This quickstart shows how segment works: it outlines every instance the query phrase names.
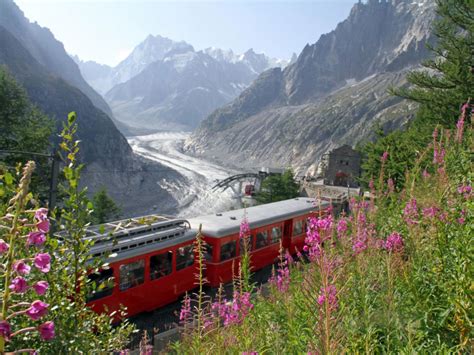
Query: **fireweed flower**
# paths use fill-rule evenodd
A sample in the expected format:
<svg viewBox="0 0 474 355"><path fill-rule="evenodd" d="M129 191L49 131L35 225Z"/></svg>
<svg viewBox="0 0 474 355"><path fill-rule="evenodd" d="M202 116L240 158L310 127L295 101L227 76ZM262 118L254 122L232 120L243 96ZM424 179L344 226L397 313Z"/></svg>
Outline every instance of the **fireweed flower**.
<svg viewBox="0 0 474 355"><path fill-rule="evenodd" d="M418 224L419 214L417 206L417 202L416 199L411 199L406 205L403 212L404 218L407 223L411 225Z"/></svg>
<svg viewBox="0 0 474 355"><path fill-rule="evenodd" d="M55 334L55 329L54 322L50 321L48 321L42 324L38 327L38 331L40 335L43 340L50 340L54 338Z"/></svg>
<svg viewBox="0 0 474 355"><path fill-rule="evenodd" d="M9 249L9 244L7 243L2 239L0 239L0 254L2 254L6 253Z"/></svg>
<svg viewBox="0 0 474 355"><path fill-rule="evenodd" d="M47 312L47 309L49 305L39 300L35 300L37 301L32 302L31 307L27 309L25 313L33 320L37 320L44 316Z"/></svg>
<svg viewBox="0 0 474 355"><path fill-rule="evenodd" d="M469 110L469 105L470 104L466 103L462 106L461 113L461 115L457 123L456 128L457 128L456 133L456 142L461 143L463 138L464 126L465 120L467 113L468 108Z"/></svg>
<svg viewBox="0 0 474 355"><path fill-rule="evenodd" d="M35 256L34 260L34 264L41 272L46 273L50 271L50 266L51 258L49 254L47 253L40 253Z"/></svg>
<svg viewBox="0 0 474 355"><path fill-rule="evenodd" d="M324 302L328 302L330 309L334 310L338 308L337 291L336 287L334 285L330 285L328 286L320 289L320 292L317 301L320 306L323 306Z"/></svg>
<svg viewBox="0 0 474 355"><path fill-rule="evenodd" d="M191 315L191 301L190 297L186 296L184 300L184 302L180 312L180 321L182 322L186 322Z"/></svg>
<svg viewBox="0 0 474 355"><path fill-rule="evenodd" d="M394 232L388 236L386 241L385 242L384 247L387 251L392 252L400 252L403 250L404 244L403 239L399 233L395 232Z"/></svg>
<svg viewBox="0 0 474 355"><path fill-rule="evenodd" d="M44 281L38 281L37 283L33 285L33 287L35 291L38 295L44 295L46 292L49 286L48 282Z"/></svg>
<svg viewBox="0 0 474 355"><path fill-rule="evenodd" d="M459 194L461 194L463 195L465 199L469 199L469 198L471 195L472 191L472 187L469 185L460 185L457 190Z"/></svg>
<svg viewBox="0 0 474 355"><path fill-rule="evenodd" d="M0 336L1 336L7 341L11 340L10 339L11 333L11 328L10 324L6 321L2 320L4 321L0 321Z"/></svg>
<svg viewBox="0 0 474 355"><path fill-rule="evenodd" d="M19 274L22 275L27 275L30 273L31 267L27 264L26 264L24 260L19 260L13 263L13 270Z"/></svg>
<svg viewBox="0 0 474 355"><path fill-rule="evenodd" d="M423 209L423 216L426 218L434 218L436 217L439 210L437 207L433 206L432 207L426 208Z"/></svg>
<svg viewBox="0 0 474 355"><path fill-rule="evenodd" d="M388 188L388 193L390 194L394 193L395 189L394 184L394 182L392 178L389 178L387 182Z"/></svg>
<svg viewBox="0 0 474 355"><path fill-rule="evenodd" d="M39 222L37 222L36 226L38 230L44 233L48 233L49 231L50 225L49 220L47 216L48 210L45 208L39 208L35 213L35 219Z"/></svg>
<svg viewBox="0 0 474 355"><path fill-rule="evenodd" d="M390 154L386 151L385 150L381 158L382 163L385 163L387 160L389 155Z"/></svg>
<svg viewBox="0 0 474 355"><path fill-rule="evenodd" d="M9 286L10 289L15 293L23 293L27 291L28 287L26 280L23 277L19 276L12 280L12 282Z"/></svg>
<svg viewBox="0 0 474 355"><path fill-rule="evenodd" d="M46 236L45 236L44 232L38 231L34 231L36 232L30 232L28 235L27 240L27 244L28 246L31 245L39 246L44 244L46 240Z"/></svg>
<svg viewBox="0 0 474 355"><path fill-rule="evenodd" d="M240 225L240 229L239 236L241 238L245 238L251 235L250 227L248 221L246 217L245 216Z"/></svg>
<svg viewBox="0 0 474 355"><path fill-rule="evenodd" d="M422 177L425 179L427 179L431 176L425 168L422 173Z"/></svg>
<svg viewBox="0 0 474 355"><path fill-rule="evenodd" d="M337 234L338 238L343 238L348 229L347 220L346 218L342 218L338 221L337 228Z"/></svg>

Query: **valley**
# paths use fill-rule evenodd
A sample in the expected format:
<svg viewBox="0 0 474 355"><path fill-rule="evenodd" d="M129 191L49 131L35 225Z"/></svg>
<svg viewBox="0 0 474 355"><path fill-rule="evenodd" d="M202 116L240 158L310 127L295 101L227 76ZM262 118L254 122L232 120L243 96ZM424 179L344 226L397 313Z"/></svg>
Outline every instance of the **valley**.
<svg viewBox="0 0 474 355"><path fill-rule="evenodd" d="M238 207L238 201L233 198L232 190L220 191L212 191L212 188L218 180L224 179L238 172L218 165L201 158L196 158L186 154L182 150L183 142L189 138L190 133L184 132L160 132L147 135L129 137L128 141L134 152L139 155L174 170L184 178L177 180L168 180L164 179L158 182L161 188L171 194L178 204L176 208L180 217L190 217L229 210Z"/></svg>

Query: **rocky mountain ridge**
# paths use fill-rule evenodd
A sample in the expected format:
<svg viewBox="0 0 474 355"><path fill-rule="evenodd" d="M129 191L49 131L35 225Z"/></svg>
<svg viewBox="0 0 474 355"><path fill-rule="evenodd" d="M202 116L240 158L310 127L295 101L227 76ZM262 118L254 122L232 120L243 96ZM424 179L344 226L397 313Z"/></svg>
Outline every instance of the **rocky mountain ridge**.
<svg viewBox="0 0 474 355"><path fill-rule="evenodd" d="M58 132L69 111L76 111L78 116L78 138L82 141L80 155L81 161L86 163L86 168L83 172L82 182L92 192L105 185L109 192L123 208L124 214L131 214L149 212L148 207L155 205L157 200L166 201L167 212L171 212L176 203L168 193L155 185L163 178L180 178L178 174L160 165L145 161L134 155L126 140L116 127L106 111L111 111L105 102L83 79L77 66L66 53L62 44L56 40L49 30L29 22L12 0L1 0L0 5L0 65L4 65L7 69L25 89L30 100L42 110L56 121Z"/></svg>
<svg viewBox="0 0 474 355"><path fill-rule="evenodd" d="M153 46L146 44L156 37L149 36L119 67L125 68L127 63L136 62L137 58L153 58L154 61L145 66L140 72L126 81L116 85L105 94L105 98L110 105L117 119L133 127L144 129L175 130L192 130L209 114L214 110L230 101L238 95L263 71L274 65L286 65L287 62L269 58L265 55L256 53L251 49L241 55L236 55L230 50L225 51L220 49L210 48L200 51L195 51L193 47L182 42L178 45L170 46L169 52L160 51L159 55L145 55L146 48L153 50ZM145 63L146 59L140 62Z"/></svg>
<svg viewBox="0 0 474 355"><path fill-rule="evenodd" d="M360 2L354 5L347 19L340 23L332 32L322 35L316 43L306 45L295 62L284 69L276 68L264 72L235 100L212 113L200 126L186 143L185 149L189 152L215 159L234 163L238 162L248 166L270 165L277 166L291 166L299 170L313 170L320 156L329 149L345 143L352 145L371 136L373 125L377 123L389 128L399 127L411 117L413 107L400 99L389 96L387 90L393 86L406 85L405 77L407 70L414 68L429 55L426 44L432 40L430 26L435 17L434 4L429 1L398 0L386 1L371 0L367 3Z"/></svg>

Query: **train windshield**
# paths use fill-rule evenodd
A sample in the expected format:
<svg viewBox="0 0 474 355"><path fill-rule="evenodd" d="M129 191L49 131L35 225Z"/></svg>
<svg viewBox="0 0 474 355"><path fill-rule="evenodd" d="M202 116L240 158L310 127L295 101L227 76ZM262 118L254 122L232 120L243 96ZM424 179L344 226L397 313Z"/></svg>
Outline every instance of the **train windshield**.
<svg viewBox="0 0 474 355"><path fill-rule="evenodd" d="M120 266L120 290L123 291L141 284L144 282L145 264L144 259L138 261Z"/></svg>

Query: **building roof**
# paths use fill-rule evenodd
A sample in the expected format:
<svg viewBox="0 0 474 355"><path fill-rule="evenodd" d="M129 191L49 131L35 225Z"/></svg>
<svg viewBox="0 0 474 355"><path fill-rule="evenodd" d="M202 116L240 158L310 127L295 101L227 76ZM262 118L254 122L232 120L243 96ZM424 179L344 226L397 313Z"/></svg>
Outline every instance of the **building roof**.
<svg viewBox="0 0 474 355"><path fill-rule="evenodd" d="M300 197L292 199L236 210L193 218L188 220L191 225L191 229L197 231L202 224L202 232L205 236L218 238L238 233L240 229L240 225L245 213L251 229L303 215L313 210L319 209L319 203L323 209L329 207L329 202L325 201L318 202L313 198Z"/></svg>

